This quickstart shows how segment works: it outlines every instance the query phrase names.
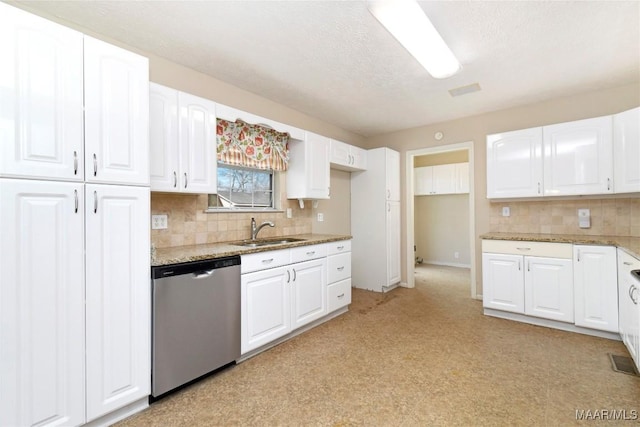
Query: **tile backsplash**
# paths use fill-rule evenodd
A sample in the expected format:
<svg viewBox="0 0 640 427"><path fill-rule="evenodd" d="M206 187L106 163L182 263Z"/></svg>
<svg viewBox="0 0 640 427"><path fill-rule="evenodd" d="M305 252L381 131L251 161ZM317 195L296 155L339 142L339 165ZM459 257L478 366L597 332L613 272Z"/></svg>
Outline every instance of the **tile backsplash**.
<svg viewBox="0 0 640 427"><path fill-rule="evenodd" d="M625 236L640 237L640 198L613 198L609 199L556 200L532 201L504 201L491 203L490 224L490 232L499 232L594 235ZM578 211L581 207L590 209L591 219L591 227L587 229L578 228ZM502 207L509 207L511 216L502 217Z"/></svg>
<svg viewBox="0 0 640 427"><path fill-rule="evenodd" d="M151 193L151 214L168 214L168 228L161 230L151 230L151 242L158 248L162 248L198 244L214 243L246 239L251 238L250 221L254 216L258 225L265 221L271 221L275 223L275 227L265 227L260 232L259 237L270 237L311 233L312 229L312 211L311 206L300 209L297 200L288 200L282 196L282 212L254 213L204 213L208 205L208 195L188 195L164 193ZM286 215L286 208L292 208L292 218L288 219Z"/></svg>

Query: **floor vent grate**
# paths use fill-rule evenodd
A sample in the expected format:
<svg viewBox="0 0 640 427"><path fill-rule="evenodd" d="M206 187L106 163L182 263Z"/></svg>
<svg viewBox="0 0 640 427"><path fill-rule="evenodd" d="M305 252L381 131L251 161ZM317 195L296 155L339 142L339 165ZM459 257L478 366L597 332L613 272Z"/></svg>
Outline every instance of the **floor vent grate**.
<svg viewBox="0 0 640 427"><path fill-rule="evenodd" d="M637 370L631 357L609 354L612 363L612 367L614 371L631 375L636 376L640 376Z"/></svg>

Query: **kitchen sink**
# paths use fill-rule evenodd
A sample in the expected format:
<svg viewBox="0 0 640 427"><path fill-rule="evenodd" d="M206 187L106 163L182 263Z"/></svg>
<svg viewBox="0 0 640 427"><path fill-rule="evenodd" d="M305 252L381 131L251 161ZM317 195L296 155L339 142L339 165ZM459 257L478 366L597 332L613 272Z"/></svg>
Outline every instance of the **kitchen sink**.
<svg viewBox="0 0 640 427"><path fill-rule="evenodd" d="M261 247L266 246L283 244L303 241L306 239L292 238L275 238L271 239L267 239L247 240L238 242L232 244L236 246L249 247Z"/></svg>

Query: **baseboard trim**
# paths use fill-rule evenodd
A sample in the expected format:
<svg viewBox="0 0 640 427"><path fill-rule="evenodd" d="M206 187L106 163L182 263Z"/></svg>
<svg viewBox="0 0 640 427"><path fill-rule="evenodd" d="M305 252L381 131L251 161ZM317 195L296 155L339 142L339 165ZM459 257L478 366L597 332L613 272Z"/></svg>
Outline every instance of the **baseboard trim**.
<svg viewBox="0 0 640 427"><path fill-rule="evenodd" d="M429 264L434 265L445 266L463 268L471 268L471 264L456 263L444 262L432 260L424 260L422 264Z"/></svg>
<svg viewBox="0 0 640 427"><path fill-rule="evenodd" d="M143 410L149 406L148 396L147 396L134 402L99 418L84 424L84 427L97 427L110 426Z"/></svg>
<svg viewBox="0 0 640 427"><path fill-rule="evenodd" d="M506 312L489 308L484 308L484 314L488 316L521 322L565 331L579 333L592 336L619 341L623 341L618 333L610 332L581 327L572 324L534 317L529 316L517 313Z"/></svg>

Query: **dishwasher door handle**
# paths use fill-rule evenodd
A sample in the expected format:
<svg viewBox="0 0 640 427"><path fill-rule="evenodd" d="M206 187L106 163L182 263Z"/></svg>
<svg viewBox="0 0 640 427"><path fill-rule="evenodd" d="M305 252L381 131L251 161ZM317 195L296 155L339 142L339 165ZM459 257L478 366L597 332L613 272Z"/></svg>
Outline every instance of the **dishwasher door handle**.
<svg viewBox="0 0 640 427"><path fill-rule="evenodd" d="M192 274L194 279L202 279L207 278L212 276L215 270L216 269L211 269L209 270L205 270L197 272L195 272Z"/></svg>

